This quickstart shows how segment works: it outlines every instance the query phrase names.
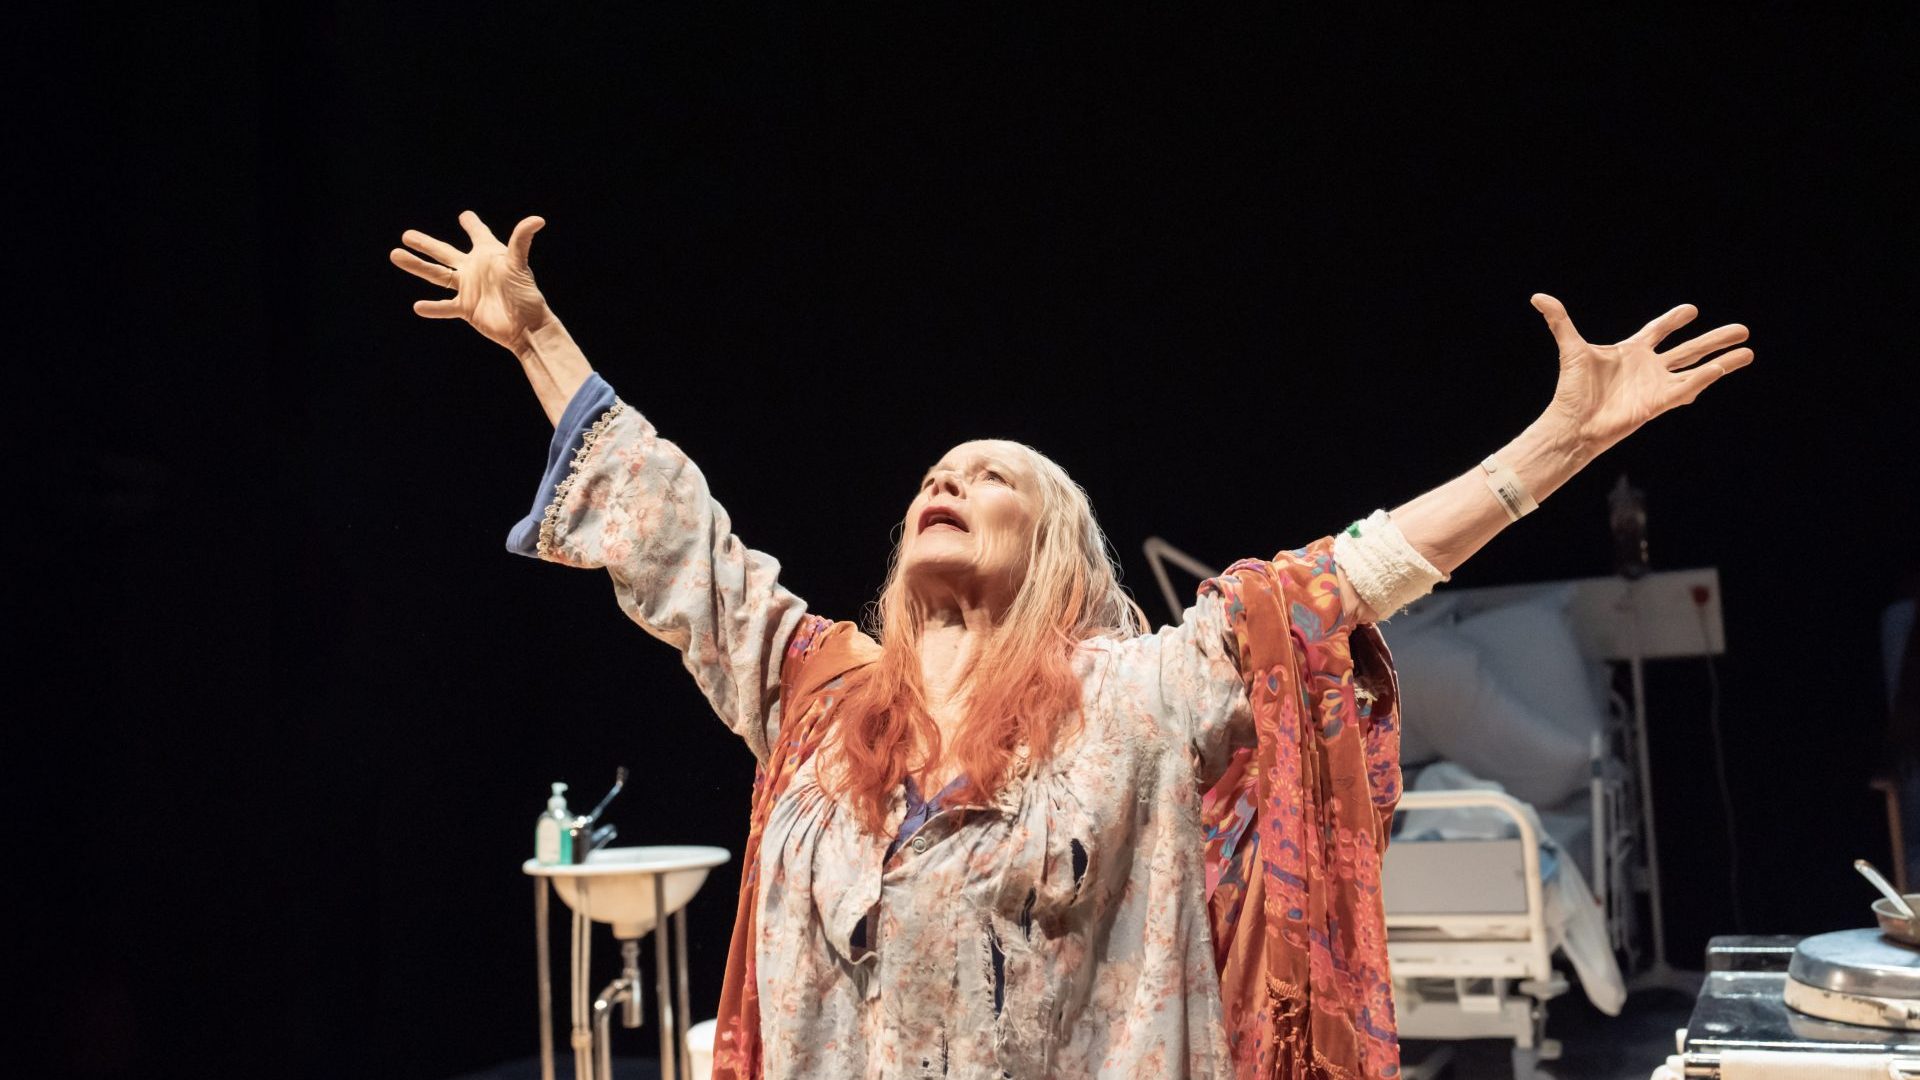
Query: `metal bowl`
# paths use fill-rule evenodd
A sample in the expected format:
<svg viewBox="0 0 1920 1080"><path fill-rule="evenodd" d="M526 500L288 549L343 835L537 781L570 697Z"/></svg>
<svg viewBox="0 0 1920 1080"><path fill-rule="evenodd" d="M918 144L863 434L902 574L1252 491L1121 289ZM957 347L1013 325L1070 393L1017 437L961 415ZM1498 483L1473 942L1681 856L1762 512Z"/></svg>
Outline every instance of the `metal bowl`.
<svg viewBox="0 0 1920 1080"><path fill-rule="evenodd" d="M1920 945L1920 926L1896 912L1891 899L1883 897L1874 901L1872 907L1882 933L1891 938L1907 944ZM1920 913L1920 894L1908 893L1902 895L1910 908Z"/></svg>

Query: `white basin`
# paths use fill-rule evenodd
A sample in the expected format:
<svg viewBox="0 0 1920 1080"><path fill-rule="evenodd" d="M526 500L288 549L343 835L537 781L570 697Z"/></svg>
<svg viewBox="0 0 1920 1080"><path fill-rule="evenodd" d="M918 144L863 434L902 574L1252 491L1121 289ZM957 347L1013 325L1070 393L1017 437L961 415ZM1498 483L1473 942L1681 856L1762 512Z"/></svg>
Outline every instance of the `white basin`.
<svg viewBox="0 0 1920 1080"><path fill-rule="evenodd" d="M697 893L711 868L731 860L728 849L709 846L671 845L604 848L590 852L584 865L543 865L531 859L523 863L523 872L531 876L549 877L565 904L599 922L612 924L615 938L637 938L650 932L656 921L654 879L664 877L665 916L678 911Z"/></svg>

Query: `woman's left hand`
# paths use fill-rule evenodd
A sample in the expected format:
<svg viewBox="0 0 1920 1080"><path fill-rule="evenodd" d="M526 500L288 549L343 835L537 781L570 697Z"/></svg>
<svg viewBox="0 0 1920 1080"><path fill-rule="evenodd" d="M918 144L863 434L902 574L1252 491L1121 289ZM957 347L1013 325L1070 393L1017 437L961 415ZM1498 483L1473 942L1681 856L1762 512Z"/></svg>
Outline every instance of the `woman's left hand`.
<svg viewBox="0 0 1920 1080"><path fill-rule="evenodd" d="M1648 323L1634 335L1613 345L1593 345L1581 337L1558 299L1539 292L1530 299L1545 318L1559 346L1560 376L1545 419L1570 425L1587 453L1597 455L1663 412L1693 402L1706 387L1732 371L1753 362L1753 349L1738 348L1696 364L1702 357L1747 339L1749 329L1738 323L1724 325L1678 345L1664 353L1654 352L1663 339L1698 316L1697 308L1685 303Z"/></svg>

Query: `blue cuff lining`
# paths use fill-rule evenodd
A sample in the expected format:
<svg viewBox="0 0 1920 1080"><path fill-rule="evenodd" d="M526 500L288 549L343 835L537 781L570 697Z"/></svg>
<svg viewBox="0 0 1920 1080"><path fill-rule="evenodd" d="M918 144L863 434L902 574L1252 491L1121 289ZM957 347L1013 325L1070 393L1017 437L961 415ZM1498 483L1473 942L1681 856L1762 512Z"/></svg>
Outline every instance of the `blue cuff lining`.
<svg viewBox="0 0 1920 1080"><path fill-rule="evenodd" d="M592 425L615 401L614 389L594 371L573 396L556 426L549 448L546 470L534 499L530 513L513 526L507 541L507 551L538 559L538 539L546 508L555 495L557 486L567 477L574 456Z"/></svg>

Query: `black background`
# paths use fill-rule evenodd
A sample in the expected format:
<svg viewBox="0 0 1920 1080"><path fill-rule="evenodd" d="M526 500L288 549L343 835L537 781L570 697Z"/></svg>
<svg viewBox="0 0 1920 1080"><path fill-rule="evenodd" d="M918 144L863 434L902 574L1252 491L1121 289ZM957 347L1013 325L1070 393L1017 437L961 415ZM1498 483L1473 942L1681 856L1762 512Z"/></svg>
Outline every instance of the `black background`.
<svg viewBox="0 0 1920 1080"><path fill-rule="evenodd" d="M15 235L28 237L12 292L23 453L15 664L38 707L15 717L23 971L50 1075L449 1076L534 1052L530 887L518 871L548 782L564 778L590 804L624 762L637 777L610 812L626 843L742 844L752 758L713 717L674 654L623 619L605 578L508 555L504 535L533 500L550 430L512 357L459 323L419 319L410 303L444 295L386 261L409 227L467 246L455 215L472 208L503 237L527 213L549 220L532 251L541 286L600 372L700 464L746 541L781 558L787 583L820 613L856 619L879 586L896 525L920 473L954 442L990 435L1035 443L1086 485L1145 606L1166 618L1139 549L1154 532L1216 565L1301 544L1452 478L1520 431L1552 393L1555 346L1529 294L1557 295L1590 340L1615 341L1682 301L1702 312L1674 341L1735 320L1749 325L1758 360L1612 450L1454 575L1462 587L1610 573L1605 493L1623 471L1648 492L1655 567L1718 566L1725 590L1724 722L1746 930L1802 933L1859 924L1868 897L1847 862L1887 852L1884 824L1866 786L1884 719L1876 619L1915 562L1910 235L1910 26L1780 4L1703 17L1665 12L1101 17L869 7L829 16L699 4L598 11L479 5L299 7L214 16L171 9L44 18L14 34ZM1654 664L1650 711L1676 960L1735 925L1699 662ZM695 1018L712 1015L738 879L724 866L692 905Z"/></svg>

